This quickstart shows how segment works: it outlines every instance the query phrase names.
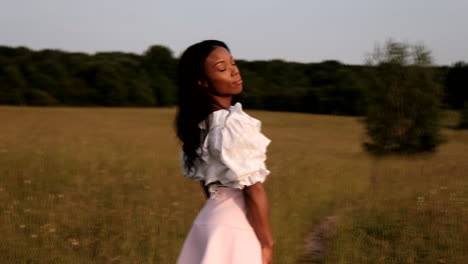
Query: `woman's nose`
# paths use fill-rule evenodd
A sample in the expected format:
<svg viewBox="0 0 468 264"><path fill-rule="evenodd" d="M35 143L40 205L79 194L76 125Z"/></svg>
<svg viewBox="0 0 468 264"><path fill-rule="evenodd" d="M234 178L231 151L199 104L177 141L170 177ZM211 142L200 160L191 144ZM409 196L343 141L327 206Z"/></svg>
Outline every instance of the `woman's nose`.
<svg viewBox="0 0 468 264"><path fill-rule="evenodd" d="M231 72L234 77L236 75L239 74L239 70L237 66L233 66Z"/></svg>

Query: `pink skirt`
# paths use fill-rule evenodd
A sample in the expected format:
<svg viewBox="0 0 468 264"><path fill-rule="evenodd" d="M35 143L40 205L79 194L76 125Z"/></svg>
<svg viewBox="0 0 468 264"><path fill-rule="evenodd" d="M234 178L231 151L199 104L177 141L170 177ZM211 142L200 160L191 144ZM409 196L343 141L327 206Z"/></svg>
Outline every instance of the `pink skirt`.
<svg viewBox="0 0 468 264"><path fill-rule="evenodd" d="M177 262L179 264L261 264L261 246L255 233L246 216L246 211L244 198L242 190L222 187L218 187L214 195L209 198L205 205L196 218L186 239Z"/></svg>

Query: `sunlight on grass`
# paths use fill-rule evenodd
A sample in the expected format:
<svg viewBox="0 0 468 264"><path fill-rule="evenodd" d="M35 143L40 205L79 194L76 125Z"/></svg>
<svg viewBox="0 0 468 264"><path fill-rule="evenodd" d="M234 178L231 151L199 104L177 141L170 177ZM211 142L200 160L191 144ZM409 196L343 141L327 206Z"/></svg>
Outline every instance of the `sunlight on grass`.
<svg viewBox="0 0 468 264"><path fill-rule="evenodd" d="M0 131L0 231L2 235L0 254L6 263L174 263L193 220L205 201L199 185L181 176L178 159L179 147L173 128L174 109L0 107L0 120L3 125ZM374 263L381 259L381 263L414 263L408 260L439 258L447 263L461 263L467 259L458 250L467 249L460 238L467 235L466 225L467 211L466 158L468 139L466 132L447 130L448 142L437 154L416 158L390 158L376 161L363 152L360 145L363 137L362 125L356 118L279 112L247 111L253 116L263 121L263 131L273 141L268 149L267 165L272 172L266 183L271 206L271 217L276 244L275 263L294 263L303 253L303 242L308 231L335 208L348 206L359 198L362 202L352 210L333 235L332 247L327 258L330 263L364 263L362 259ZM377 174L376 190L366 195L371 176Z"/></svg>

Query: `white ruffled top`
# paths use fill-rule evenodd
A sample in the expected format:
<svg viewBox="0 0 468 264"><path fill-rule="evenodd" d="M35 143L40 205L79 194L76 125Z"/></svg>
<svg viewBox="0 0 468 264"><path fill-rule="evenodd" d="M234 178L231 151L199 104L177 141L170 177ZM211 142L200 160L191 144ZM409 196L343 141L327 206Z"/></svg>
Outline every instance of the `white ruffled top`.
<svg viewBox="0 0 468 264"><path fill-rule="evenodd" d="M271 141L261 133L261 122L245 113L240 103L237 103L228 109L223 109L212 112L208 117L209 121L209 128L203 120L199 125L200 129L205 130L206 136L201 146L197 151L201 157L196 160L192 169L188 171L184 162L185 158L183 151L181 151L181 165L184 175L196 181L204 181L206 185L218 182L222 186L241 189L257 182L263 182L270 171L266 169L265 163L266 157L266 149Z"/></svg>

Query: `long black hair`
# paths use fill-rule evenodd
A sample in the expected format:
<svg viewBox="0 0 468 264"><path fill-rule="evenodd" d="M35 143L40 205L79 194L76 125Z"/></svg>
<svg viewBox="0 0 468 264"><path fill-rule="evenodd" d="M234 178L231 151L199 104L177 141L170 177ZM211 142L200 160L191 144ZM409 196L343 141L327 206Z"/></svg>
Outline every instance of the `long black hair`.
<svg viewBox="0 0 468 264"><path fill-rule="evenodd" d="M178 109L176 119L176 124L177 136L182 142L182 148L185 154L185 164L189 172L191 172L195 161L199 156L197 150L200 146L204 137L201 130L197 125L204 120L208 123L207 117L213 111L212 104L216 104L208 93L208 89L200 85L200 81L206 80L205 65L206 59L213 50L217 47L222 47L230 51L226 44L217 40L206 40L188 47L184 52L180 58L177 71L178 85Z"/></svg>

